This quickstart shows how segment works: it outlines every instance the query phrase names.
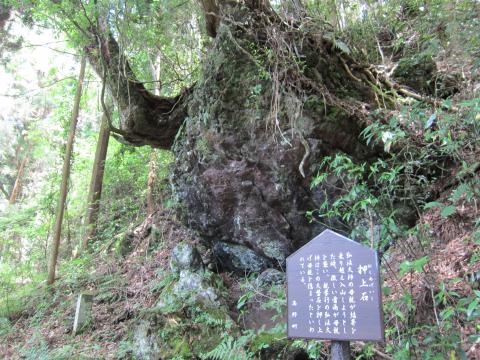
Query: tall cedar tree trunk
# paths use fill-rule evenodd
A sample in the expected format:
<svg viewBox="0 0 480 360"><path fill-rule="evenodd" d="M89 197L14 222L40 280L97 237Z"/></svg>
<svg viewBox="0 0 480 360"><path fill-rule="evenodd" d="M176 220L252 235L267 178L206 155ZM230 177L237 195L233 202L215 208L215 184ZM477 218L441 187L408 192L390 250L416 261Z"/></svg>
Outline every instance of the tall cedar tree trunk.
<svg viewBox="0 0 480 360"><path fill-rule="evenodd" d="M61 236L62 225L67 194L69 177L71 165L71 160L73 149L73 144L78 120L79 110L86 65L86 57L83 55L81 62L80 72L77 85L68 139L67 141L65 157L62 172L62 180L60 190L56 219L54 227L54 236L51 249L51 255L48 273L47 284L50 285L54 283L55 279L55 274Z"/></svg>
<svg viewBox="0 0 480 360"><path fill-rule="evenodd" d="M100 207L101 193L102 193L105 164L109 141L110 135L110 130L108 122L108 115L104 112L102 119L96 150L91 180L88 197L87 222L87 230L83 240L82 249L86 251L90 239L95 235L97 228L98 215Z"/></svg>
<svg viewBox="0 0 480 360"><path fill-rule="evenodd" d="M9 200L9 204L11 205L15 204L18 196L20 192L24 173L26 165L28 161L28 155L26 155L23 159L19 167L15 183Z"/></svg>

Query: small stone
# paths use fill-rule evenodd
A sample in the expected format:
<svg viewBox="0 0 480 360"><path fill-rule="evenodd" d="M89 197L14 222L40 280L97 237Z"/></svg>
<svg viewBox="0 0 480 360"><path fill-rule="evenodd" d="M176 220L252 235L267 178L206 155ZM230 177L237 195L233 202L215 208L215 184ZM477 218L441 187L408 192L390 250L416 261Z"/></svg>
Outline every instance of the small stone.
<svg viewBox="0 0 480 360"><path fill-rule="evenodd" d="M92 309L93 295L84 293L79 295L77 300L75 316L73 328L73 334L76 335L82 332L89 323L91 322L92 316L91 317Z"/></svg>
<svg viewBox="0 0 480 360"><path fill-rule="evenodd" d="M134 330L134 353L135 359L148 360L155 360L160 359L160 351L157 338L152 330L155 327L148 321L142 319L136 326Z"/></svg>
<svg viewBox="0 0 480 360"><path fill-rule="evenodd" d="M285 283L285 273L275 269L270 268L261 273L256 280L257 287L258 286L265 286L277 284L281 284Z"/></svg>
<svg viewBox="0 0 480 360"><path fill-rule="evenodd" d="M201 257L197 250L193 245L186 243L180 243L173 249L170 261L170 267L173 272L179 273L183 270L196 271L201 270L203 266Z"/></svg>
<svg viewBox="0 0 480 360"><path fill-rule="evenodd" d="M180 296L189 296L193 298L194 302L198 302L207 305L218 305L218 296L213 288L209 286L201 274L194 272L186 270L182 270L180 273L179 279L173 290L174 294Z"/></svg>

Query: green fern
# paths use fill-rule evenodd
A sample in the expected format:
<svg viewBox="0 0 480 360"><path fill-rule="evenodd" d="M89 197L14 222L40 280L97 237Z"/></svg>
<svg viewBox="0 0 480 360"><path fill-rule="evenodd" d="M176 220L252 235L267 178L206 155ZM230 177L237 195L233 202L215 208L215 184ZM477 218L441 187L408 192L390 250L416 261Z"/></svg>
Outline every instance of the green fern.
<svg viewBox="0 0 480 360"><path fill-rule="evenodd" d="M245 349L246 343L250 340L250 336L242 336L237 339L227 335L219 345L209 352L201 355L201 359L210 360L246 360L253 359L253 354L249 351Z"/></svg>
<svg viewBox="0 0 480 360"><path fill-rule="evenodd" d="M210 326L227 327L227 328L231 327L230 321L228 319L224 318L219 318L207 312L203 312L195 316L193 320L195 323L202 324Z"/></svg>
<svg viewBox="0 0 480 360"><path fill-rule="evenodd" d="M335 38L335 35L332 33L326 33L325 35L324 33L324 38L332 42L334 48L341 51L342 52L347 55L351 55L351 51L349 47L346 43L339 39Z"/></svg>
<svg viewBox="0 0 480 360"><path fill-rule="evenodd" d="M335 47L336 48L346 54L349 55L351 54L351 50L350 49L346 43L340 40L336 39L334 39L333 43Z"/></svg>

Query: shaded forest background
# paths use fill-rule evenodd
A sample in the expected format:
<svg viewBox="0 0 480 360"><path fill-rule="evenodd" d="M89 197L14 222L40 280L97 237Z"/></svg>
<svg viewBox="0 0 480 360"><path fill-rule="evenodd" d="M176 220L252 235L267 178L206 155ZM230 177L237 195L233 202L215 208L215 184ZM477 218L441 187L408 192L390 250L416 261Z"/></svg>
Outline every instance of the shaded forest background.
<svg viewBox="0 0 480 360"><path fill-rule="evenodd" d="M168 1L0 1L0 162L0 356L7 358L272 359L328 358L328 343L286 339L284 258L327 226L378 250L381 256L386 344L353 343L354 358L417 359L475 359L480 357L479 319L480 315L479 149L480 129L480 9L478 1L245 1ZM72 155L58 257L51 261L59 194L81 58L88 58ZM94 294L93 319L80 335L71 334L75 299L82 291ZM92 193L102 143L106 152L101 198ZM56 270L53 285L47 285L48 264Z"/></svg>

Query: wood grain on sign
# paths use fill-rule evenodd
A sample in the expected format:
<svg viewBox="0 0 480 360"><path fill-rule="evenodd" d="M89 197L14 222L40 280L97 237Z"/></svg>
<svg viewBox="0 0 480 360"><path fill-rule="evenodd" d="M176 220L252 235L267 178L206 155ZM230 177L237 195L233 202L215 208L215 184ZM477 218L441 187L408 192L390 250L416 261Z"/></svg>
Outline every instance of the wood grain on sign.
<svg viewBox="0 0 480 360"><path fill-rule="evenodd" d="M326 230L287 258L287 265L288 337L293 338L321 339L332 340L359 340L384 341L384 332L378 259L376 251L332 231Z"/></svg>

